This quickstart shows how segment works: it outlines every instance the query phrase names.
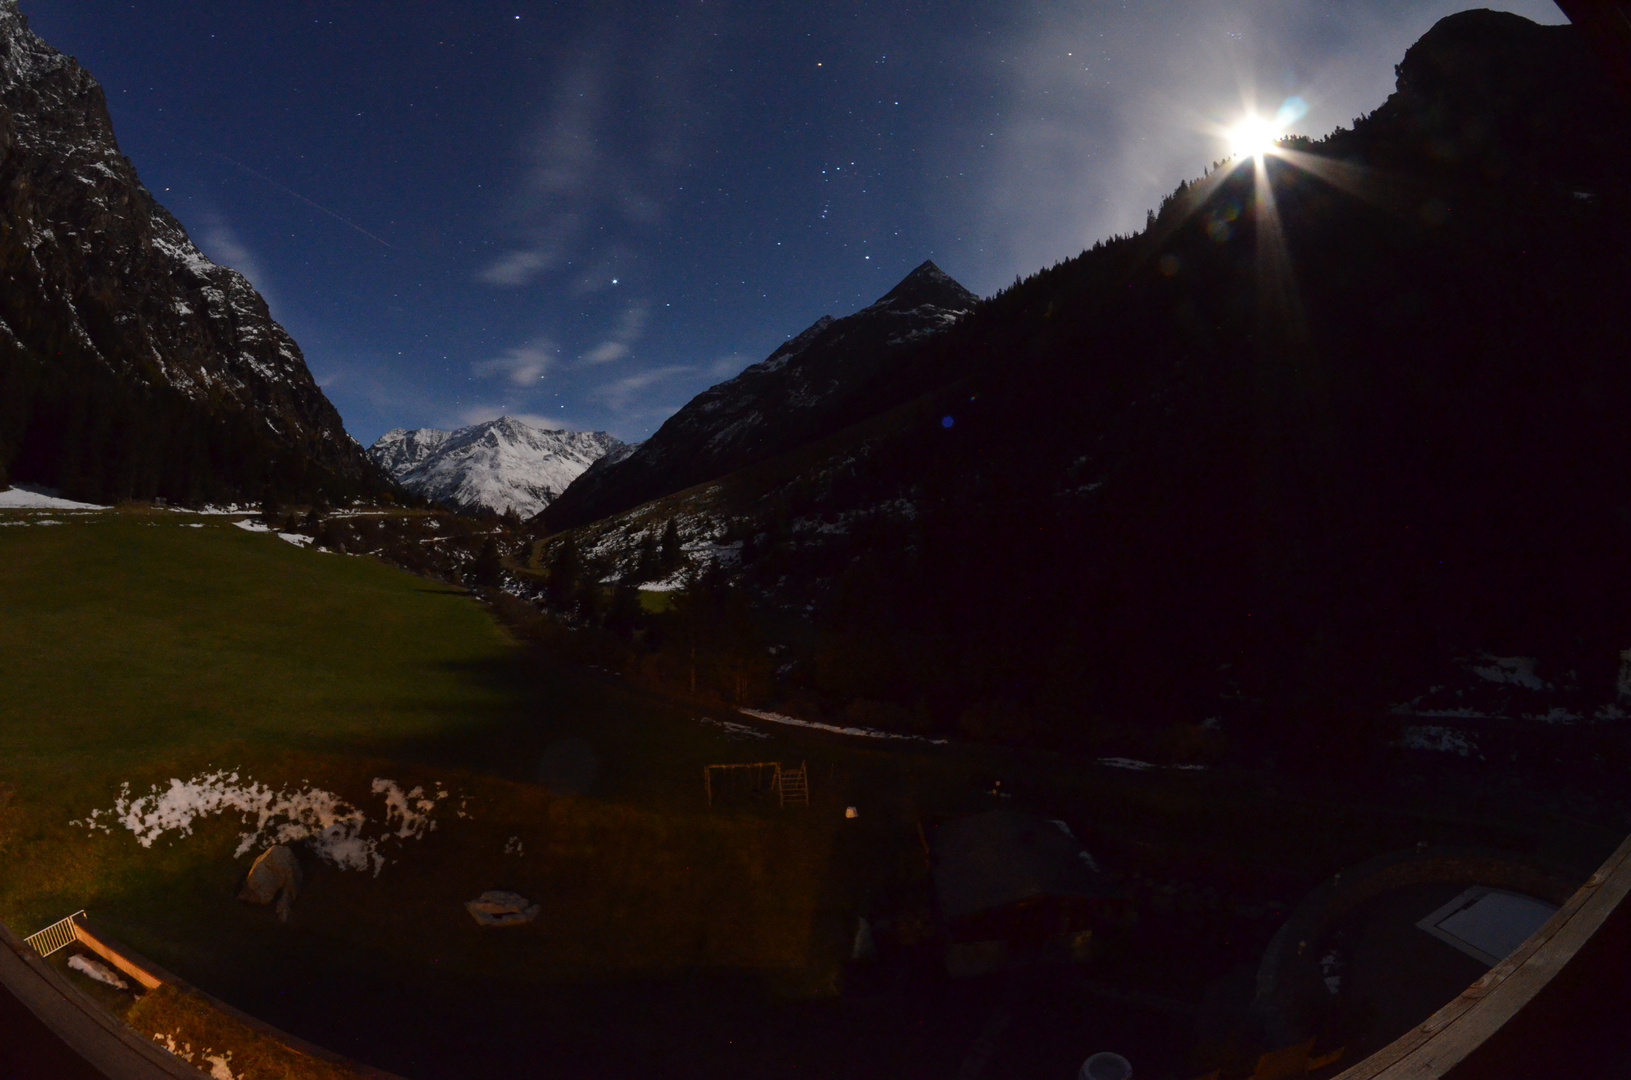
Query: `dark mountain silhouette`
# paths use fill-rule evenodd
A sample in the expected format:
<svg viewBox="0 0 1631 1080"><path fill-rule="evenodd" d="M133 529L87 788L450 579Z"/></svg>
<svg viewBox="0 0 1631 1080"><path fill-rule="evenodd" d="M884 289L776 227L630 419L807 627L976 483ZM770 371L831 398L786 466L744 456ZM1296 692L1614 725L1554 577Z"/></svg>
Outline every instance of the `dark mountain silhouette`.
<svg viewBox="0 0 1631 1080"><path fill-rule="evenodd" d="M263 299L240 274L206 260L173 217L156 202L118 149L101 88L87 72L32 34L14 0L0 0L0 278L0 477L47 483L95 500L160 495L179 501L248 496L354 492L386 483L343 429L339 415L314 382L298 348L269 314Z"/></svg>
<svg viewBox="0 0 1631 1080"><path fill-rule="evenodd" d="M606 516L728 473L835 431L923 391L939 379L911 362L922 354L911 345L950 326L977 303L977 298L927 260L872 306L840 320L824 317L774 351L768 358L698 396L627 457L596 464L545 510L543 520L551 530Z"/></svg>
<svg viewBox="0 0 1631 1080"><path fill-rule="evenodd" d="M1091 740L1221 716L1226 728L1278 755L1381 745L1388 705L1420 690L1456 654L1534 655L1577 677L1583 701L1613 702L1619 650L1631 644L1631 424L1631 126L1575 31L1481 10L1444 19L1406 53L1395 93L1374 113L1320 141L1288 139L1285 155L1221 168L1169 198L1143 234L1099 245L1000 294L896 363L937 377L939 386L847 429L575 534L575 551L629 551L667 515L719 549L711 581L748 600L760 629L734 631L737 656L793 640L793 662L749 685L760 702L999 737Z"/></svg>

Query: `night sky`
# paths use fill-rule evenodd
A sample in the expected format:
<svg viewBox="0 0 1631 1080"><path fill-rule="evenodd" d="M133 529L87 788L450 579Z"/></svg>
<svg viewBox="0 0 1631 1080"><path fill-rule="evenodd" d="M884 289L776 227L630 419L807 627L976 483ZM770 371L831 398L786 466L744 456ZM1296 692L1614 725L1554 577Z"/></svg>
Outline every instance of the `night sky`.
<svg viewBox="0 0 1631 1080"><path fill-rule="evenodd" d="M845 315L871 302L927 257L982 296L1111 234L1135 231L1162 195L1228 152L1221 132L1251 108L1269 116L1293 96L1308 106L1292 130L1317 136L1382 103L1404 50L1440 17L1469 5L1448 0L1252 0L837 2L350 3L22 0L34 30L88 68L104 87L123 152L210 258L244 272L303 348L312 371L364 445L392 426L457 426L507 413L545 424L643 438L695 393L752 363L823 314ZM1485 5L1560 23L1551 2L1517 0Z"/></svg>

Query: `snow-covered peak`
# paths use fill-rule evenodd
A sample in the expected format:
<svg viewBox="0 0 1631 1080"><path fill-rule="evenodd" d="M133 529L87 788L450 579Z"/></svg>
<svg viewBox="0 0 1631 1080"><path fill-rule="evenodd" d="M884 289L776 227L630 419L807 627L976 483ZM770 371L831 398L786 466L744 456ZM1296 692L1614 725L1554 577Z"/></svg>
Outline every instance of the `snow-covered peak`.
<svg viewBox="0 0 1631 1080"><path fill-rule="evenodd" d="M369 456L406 489L463 510L484 509L530 517L544 508L579 475L606 454L625 445L605 432L575 432L539 429L507 416L450 432L433 429L395 429L382 436L369 451Z"/></svg>
<svg viewBox="0 0 1631 1080"><path fill-rule="evenodd" d="M446 442L450 433L431 428L407 429L398 428L385 433L368 451L371 458L393 477L399 477L425 461Z"/></svg>

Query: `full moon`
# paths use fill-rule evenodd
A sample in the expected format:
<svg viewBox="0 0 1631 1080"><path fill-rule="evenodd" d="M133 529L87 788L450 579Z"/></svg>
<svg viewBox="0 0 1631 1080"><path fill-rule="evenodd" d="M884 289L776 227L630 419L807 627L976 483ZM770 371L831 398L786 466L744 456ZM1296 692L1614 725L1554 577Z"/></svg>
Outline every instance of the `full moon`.
<svg viewBox="0 0 1631 1080"><path fill-rule="evenodd" d="M1282 133L1273 122L1255 115L1248 115L1226 131L1231 157L1260 157L1273 149Z"/></svg>

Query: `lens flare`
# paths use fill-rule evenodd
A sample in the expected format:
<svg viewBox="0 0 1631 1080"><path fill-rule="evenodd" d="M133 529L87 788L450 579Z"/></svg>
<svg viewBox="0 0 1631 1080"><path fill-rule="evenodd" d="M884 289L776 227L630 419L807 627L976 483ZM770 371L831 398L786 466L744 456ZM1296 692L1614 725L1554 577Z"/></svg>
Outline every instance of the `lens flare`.
<svg viewBox="0 0 1631 1080"><path fill-rule="evenodd" d="M1248 111L1244 117L1224 132L1231 157L1260 159L1267 154L1276 151L1279 141L1285 138L1292 125L1308 114L1308 106L1300 96L1291 96L1282 103L1272 118L1262 117L1254 111Z"/></svg>
<svg viewBox="0 0 1631 1080"><path fill-rule="evenodd" d="M1259 158L1272 150L1283 133L1278 124L1251 113L1229 129L1226 134L1231 156L1243 158Z"/></svg>

